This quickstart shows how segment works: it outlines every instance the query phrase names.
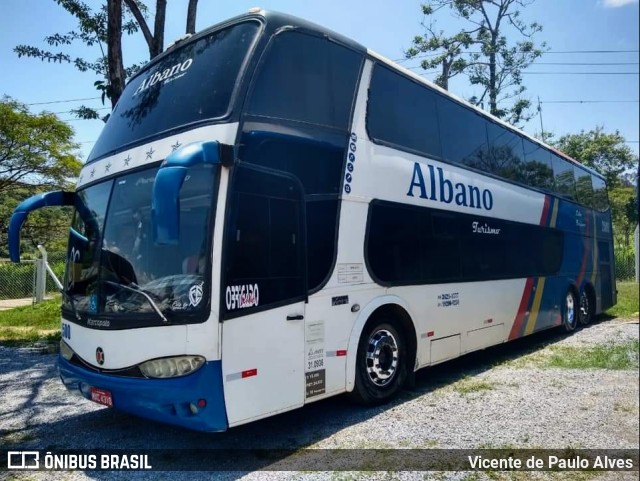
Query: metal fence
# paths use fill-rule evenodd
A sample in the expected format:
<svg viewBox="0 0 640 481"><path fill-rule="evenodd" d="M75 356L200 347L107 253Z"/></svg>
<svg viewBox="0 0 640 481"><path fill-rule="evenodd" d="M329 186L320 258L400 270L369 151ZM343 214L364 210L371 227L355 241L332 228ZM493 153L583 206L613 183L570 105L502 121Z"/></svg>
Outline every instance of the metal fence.
<svg viewBox="0 0 640 481"><path fill-rule="evenodd" d="M616 279L619 280L630 281L636 279L635 258L635 254L634 250L626 249L620 249L615 251L616 273Z"/></svg>
<svg viewBox="0 0 640 481"><path fill-rule="evenodd" d="M5 259L0 259L0 300L6 299L31 298L36 299L38 284L37 266L40 259L22 260L20 264L15 264ZM628 249L619 248L615 250L616 280L636 280L635 255L635 248ZM64 252L47 253L47 261L50 268L61 282L64 275L66 256ZM57 292L58 288L51 275L47 272L43 278L45 294Z"/></svg>
<svg viewBox="0 0 640 481"><path fill-rule="evenodd" d="M41 256L37 259L24 259L18 264L13 263L5 259L0 259L0 300L7 299L32 298L36 299L38 265L42 258ZM58 279L62 280L64 273L66 256L64 252L47 253L47 262L52 271ZM42 277L44 286L42 290L43 294L58 292L58 287L50 274L48 272Z"/></svg>

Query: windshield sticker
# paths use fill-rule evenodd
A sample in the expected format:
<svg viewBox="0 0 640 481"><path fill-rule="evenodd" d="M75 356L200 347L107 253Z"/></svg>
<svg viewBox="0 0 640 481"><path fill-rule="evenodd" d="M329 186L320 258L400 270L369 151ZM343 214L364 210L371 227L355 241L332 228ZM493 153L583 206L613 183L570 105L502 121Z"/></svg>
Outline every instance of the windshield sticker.
<svg viewBox="0 0 640 481"><path fill-rule="evenodd" d="M173 81L185 75L187 70L192 66L193 59L189 58L183 62L175 65L162 71L157 71L142 82L133 94L134 98L138 93L143 92L152 86L159 82L165 84Z"/></svg>
<svg viewBox="0 0 640 481"><path fill-rule="evenodd" d="M245 285L228 286L226 289L226 304L227 310L231 310L255 307L259 306L259 288L257 283L253 285L249 284Z"/></svg>
<svg viewBox="0 0 640 481"><path fill-rule="evenodd" d="M90 306L89 308L90 312L97 312L97 303L98 305L97 299L97 295L93 294L90 298Z"/></svg>
<svg viewBox="0 0 640 481"><path fill-rule="evenodd" d="M192 286L189 290L189 301L192 307L197 307L201 301L203 297L203 282Z"/></svg>

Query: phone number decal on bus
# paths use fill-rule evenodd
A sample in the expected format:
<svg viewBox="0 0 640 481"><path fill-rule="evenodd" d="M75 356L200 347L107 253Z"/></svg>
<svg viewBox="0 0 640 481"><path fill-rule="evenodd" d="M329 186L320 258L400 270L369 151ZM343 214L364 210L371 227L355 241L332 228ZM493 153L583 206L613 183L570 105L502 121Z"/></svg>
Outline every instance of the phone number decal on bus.
<svg viewBox="0 0 640 481"><path fill-rule="evenodd" d="M255 307L259 306L259 289L258 284L251 285L250 283L246 285L242 285L228 286L226 289L226 304L227 310L231 310Z"/></svg>

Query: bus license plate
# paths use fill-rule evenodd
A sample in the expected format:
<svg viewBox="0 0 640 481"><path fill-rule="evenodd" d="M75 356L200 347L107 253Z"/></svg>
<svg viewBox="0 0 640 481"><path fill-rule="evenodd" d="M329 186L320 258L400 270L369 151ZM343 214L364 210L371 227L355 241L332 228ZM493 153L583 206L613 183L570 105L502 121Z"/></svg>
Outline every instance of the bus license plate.
<svg viewBox="0 0 640 481"><path fill-rule="evenodd" d="M113 402L111 392L93 387L91 389L91 400L95 402L109 407L113 407Z"/></svg>

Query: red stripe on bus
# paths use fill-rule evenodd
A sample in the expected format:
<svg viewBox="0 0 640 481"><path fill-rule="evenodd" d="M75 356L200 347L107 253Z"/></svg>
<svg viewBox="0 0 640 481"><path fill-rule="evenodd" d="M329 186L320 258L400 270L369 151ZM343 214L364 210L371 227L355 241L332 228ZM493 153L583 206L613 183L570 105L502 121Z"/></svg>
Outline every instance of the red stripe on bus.
<svg viewBox="0 0 640 481"><path fill-rule="evenodd" d="M550 209L551 199L549 195L545 195L545 199L542 214L541 213L540 225L544 225L543 226L547 224L547 220Z"/></svg>
<svg viewBox="0 0 640 481"><path fill-rule="evenodd" d="M520 336L525 316L528 309L529 302L532 292L533 278L527 278L523 294L516 318L513 325L509 336L509 340L513 340Z"/></svg>
<svg viewBox="0 0 640 481"><path fill-rule="evenodd" d="M246 370L241 372L241 378L245 378L255 376L257 375L257 368L252 369Z"/></svg>
<svg viewBox="0 0 640 481"><path fill-rule="evenodd" d="M336 356L340 357L341 356L346 356L347 354L347 350L337 350L336 352Z"/></svg>

